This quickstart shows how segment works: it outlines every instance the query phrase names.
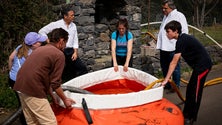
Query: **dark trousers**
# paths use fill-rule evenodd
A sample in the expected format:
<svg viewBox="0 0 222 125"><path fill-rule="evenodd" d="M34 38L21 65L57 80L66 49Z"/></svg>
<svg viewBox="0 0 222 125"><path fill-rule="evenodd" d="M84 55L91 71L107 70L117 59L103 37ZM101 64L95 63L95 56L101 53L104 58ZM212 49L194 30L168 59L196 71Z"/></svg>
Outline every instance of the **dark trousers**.
<svg viewBox="0 0 222 125"><path fill-rule="evenodd" d="M173 52L164 51L160 50L160 63L162 71L164 77L166 77L169 67L170 63L172 60L175 53ZM181 79L180 70L180 61L179 61L172 75L173 80L177 86L178 88L180 85L180 77ZM167 83L166 86L167 89L170 89L171 87L169 83Z"/></svg>
<svg viewBox="0 0 222 125"><path fill-rule="evenodd" d="M27 125L24 114L23 115L23 111L22 114L19 116L20 120L21 124L22 122L22 125ZM13 89L15 82L15 81L9 78L8 77L8 82L10 87ZM14 91L17 99L18 101L18 106L21 107L21 104L19 96L17 92L15 91Z"/></svg>
<svg viewBox="0 0 222 125"><path fill-rule="evenodd" d="M200 72L196 70L194 70L192 74L188 84L187 87L186 94L186 98L183 112L184 116L184 118L188 119L192 119L192 120L196 121L199 109L202 96L202 94L204 86L205 81L208 74L210 70L210 68L204 71L205 72Z"/></svg>
<svg viewBox="0 0 222 125"><path fill-rule="evenodd" d="M124 66L124 65L126 61L126 56L118 56L116 55L117 64L120 65ZM133 62L132 57L132 55L129 62L129 67L132 67ZM112 64L113 66L113 62L112 60Z"/></svg>
<svg viewBox="0 0 222 125"><path fill-rule="evenodd" d="M88 73L87 67L84 64L79 57L75 60L73 61L71 58L74 51L73 48L67 48L64 50L65 58L65 65L64 70L62 76L63 82L69 81L70 80L78 76Z"/></svg>

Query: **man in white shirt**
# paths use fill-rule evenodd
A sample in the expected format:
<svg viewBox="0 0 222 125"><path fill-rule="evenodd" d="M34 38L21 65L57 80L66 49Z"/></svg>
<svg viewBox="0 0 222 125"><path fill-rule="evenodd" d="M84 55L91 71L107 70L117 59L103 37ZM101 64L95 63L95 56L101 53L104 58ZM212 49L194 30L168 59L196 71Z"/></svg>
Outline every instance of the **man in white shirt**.
<svg viewBox="0 0 222 125"><path fill-rule="evenodd" d="M161 67L164 77L166 76L169 66L170 63L173 57L175 49L175 45L176 41L175 39L169 40L167 37L166 32L164 29L165 25L169 22L173 20L180 22L182 26L182 33L184 33L188 34L188 26L187 21L185 17L181 12L177 11L176 7L174 4L173 0L163 0L162 5L162 10L164 14L164 15L160 28L157 41L157 46L156 48L160 50L160 61ZM174 72L172 76L173 76L173 80L179 89L180 83L180 63L178 63ZM165 87L167 89L172 90L170 84L169 86L169 82Z"/></svg>
<svg viewBox="0 0 222 125"><path fill-rule="evenodd" d="M78 35L76 25L73 23L74 19L74 12L73 10L69 8L66 8L62 10L62 19L58 20L59 21L52 22L40 29L39 32L41 34L47 36L47 34L51 32L54 29L58 28L62 28L68 32L69 33L69 37L67 42L66 45L64 52L66 59L66 63L63 74L63 80L66 81L67 81L77 76L82 75L86 73L88 73L86 66L84 65L78 56L78 50L79 46L78 39Z"/></svg>

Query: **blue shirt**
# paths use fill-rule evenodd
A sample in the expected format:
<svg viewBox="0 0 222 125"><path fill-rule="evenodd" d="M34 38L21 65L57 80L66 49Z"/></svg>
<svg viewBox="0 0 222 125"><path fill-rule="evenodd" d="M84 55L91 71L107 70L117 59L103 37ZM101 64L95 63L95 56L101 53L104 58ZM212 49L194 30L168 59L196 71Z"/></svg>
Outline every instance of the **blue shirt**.
<svg viewBox="0 0 222 125"><path fill-rule="evenodd" d="M11 80L16 81L16 77L19 70L21 66L22 66L26 59L23 57L19 59L17 56L18 49L22 46L20 45L15 49L16 51L16 55L14 57L11 70L10 69L9 75L10 79L13 79ZM29 56L31 54L32 50L33 49L29 49L28 54Z"/></svg>
<svg viewBox="0 0 222 125"><path fill-rule="evenodd" d="M114 31L111 36L112 40L116 40L116 55L121 56L126 56L127 52L127 45L128 41L127 42L126 34L125 34L122 36L118 35L117 41L116 39L117 31ZM132 33L128 31L128 40L129 40L133 39L133 37Z"/></svg>

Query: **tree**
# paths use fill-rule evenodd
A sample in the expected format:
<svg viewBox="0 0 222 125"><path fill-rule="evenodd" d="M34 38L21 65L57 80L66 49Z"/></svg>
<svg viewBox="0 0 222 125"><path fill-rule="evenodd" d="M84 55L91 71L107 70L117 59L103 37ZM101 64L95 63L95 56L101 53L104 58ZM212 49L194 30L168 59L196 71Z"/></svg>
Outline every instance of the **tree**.
<svg viewBox="0 0 222 125"><path fill-rule="evenodd" d="M37 0L33 1L27 0L2 0L0 6L0 51L0 64L1 70L0 68L0 73L5 72L8 70L7 66L7 62L9 54L12 52L15 47L23 42L24 37L26 33L33 31L38 32L39 29L43 26L48 23L50 19L55 18L54 14L52 10L52 2L56 2L56 0L52 0L49 2L46 0Z"/></svg>
<svg viewBox="0 0 222 125"><path fill-rule="evenodd" d="M202 27L204 26L206 16L214 9L219 2L219 0L190 0L190 2L188 2L192 5L191 6L193 5L193 9L194 13L193 20L194 25L201 28Z"/></svg>

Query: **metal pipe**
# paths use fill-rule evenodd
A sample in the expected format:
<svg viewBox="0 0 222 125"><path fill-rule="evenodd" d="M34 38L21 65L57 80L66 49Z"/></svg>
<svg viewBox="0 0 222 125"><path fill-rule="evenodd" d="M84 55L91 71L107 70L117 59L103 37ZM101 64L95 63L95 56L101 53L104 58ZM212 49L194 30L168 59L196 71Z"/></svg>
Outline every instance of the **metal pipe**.
<svg viewBox="0 0 222 125"><path fill-rule="evenodd" d="M8 120L7 118L1 125L10 125L14 122L15 122L18 117L22 114L22 108L20 107L19 106L18 110L9 117L8 116Z"/></svg>

